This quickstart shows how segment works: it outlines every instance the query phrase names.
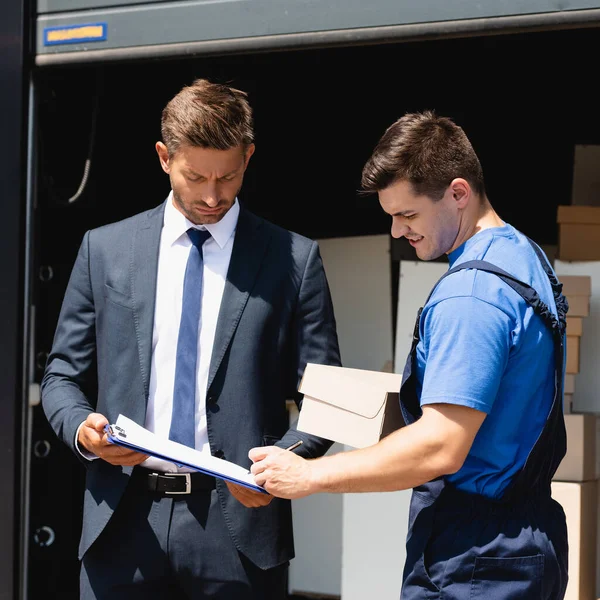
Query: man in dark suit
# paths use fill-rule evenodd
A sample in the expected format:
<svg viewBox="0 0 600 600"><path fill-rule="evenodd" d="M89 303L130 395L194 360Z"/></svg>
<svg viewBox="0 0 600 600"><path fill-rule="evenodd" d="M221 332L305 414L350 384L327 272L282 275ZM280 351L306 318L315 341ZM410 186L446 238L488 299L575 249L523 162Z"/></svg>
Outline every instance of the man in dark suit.
<svg viewBox="0 0 600 600"><path fill-rule="evenodd" d="M86 232L68 284L42 386L42 403L51 426L87 468L83 528L80 546L82 599L143 600L176 598L234 600L285 599L288 561L293 557L291 503L110 444L103 428L122 414L160 435L249 468L248 449L276 444L284 449L300 439L303 443L295 452L306 458L324 455L331 443L289 427L286 398L300 400L296 390L306 362L340 365L333 307L317 243L265 221L241 207L237 197L254 146L252 112L243 91L199 79L183 89L167 104L162 115L162 141L155 146L163 169L169 176L172 190L164 204L123 221Z"/></svg>

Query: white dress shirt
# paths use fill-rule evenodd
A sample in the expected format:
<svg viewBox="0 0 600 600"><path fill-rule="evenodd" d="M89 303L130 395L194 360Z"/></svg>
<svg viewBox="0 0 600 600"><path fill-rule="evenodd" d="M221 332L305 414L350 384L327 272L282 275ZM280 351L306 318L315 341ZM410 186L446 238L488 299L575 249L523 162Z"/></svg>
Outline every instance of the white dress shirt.
<svg viewBox="0 0 600 600"><path fill-rule="evenodd" d="M159 251L149 393L146 415L145 427L160 437L168 439L171 423L177 344L182 306L184 277L187 261L192 244L186 232L191 227L208 230L212 236L203 244L203 281L196 386L195 445L197 450L210 453L208 437L205 404L210 363L213 349L217 322L229 266L240 208L237 198L232 207L218 223L201 226L194 225L174 206L171 192L166 203ZM154 470L169 472L185 472L191 469L177 467L172 463L150 456L141 466Z"/></svg>
<svg viewBox="0 0 600 600"><path fill-rule="evenodd" d="M174 207L171 192L166 205L159 253L150 381L145 427L161 437L168 438L171 424L177 343L181 314L185 269L192 244L186 232L191 227L208 230L211 236L203 246L203 281L196 386L195 443L196 450L210 452L207 430L205 402L210 364L218 318L233 246L234 236L240 210L237 199L232 207L218 223L201 226L196 226ZM151 457L141 465L156 470L173 472L179 470L171 463ZM190 471L184 467L180 471Z"/></svg>

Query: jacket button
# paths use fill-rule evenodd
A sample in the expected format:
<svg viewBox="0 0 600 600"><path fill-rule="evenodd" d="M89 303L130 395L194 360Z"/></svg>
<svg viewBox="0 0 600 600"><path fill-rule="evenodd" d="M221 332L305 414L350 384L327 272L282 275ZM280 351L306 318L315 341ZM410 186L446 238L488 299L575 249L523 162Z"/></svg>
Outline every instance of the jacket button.
<svg viewBox="0 0 600 600"><path fill-rule="evenodd" d="M225 458L224 452L221 450L217 450L216 452L215 450L214 456L218 458L223 459Z"/></svg>

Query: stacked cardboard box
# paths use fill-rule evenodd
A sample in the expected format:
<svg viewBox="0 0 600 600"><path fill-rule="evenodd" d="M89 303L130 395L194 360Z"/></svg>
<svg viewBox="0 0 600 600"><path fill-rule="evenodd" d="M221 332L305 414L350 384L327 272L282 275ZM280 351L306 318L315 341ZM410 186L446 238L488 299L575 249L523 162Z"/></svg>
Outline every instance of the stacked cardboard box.
<svg viewBox="0 0 600 600"><path fill-rule="evenodd" d="M597 538L596 531L598 498L597 481L589 481L581 483L559 482L554 481L552 485L552 496L562 506L566 516L569 546L568 558L569 572L569 580L564 600L596 600L596 548Z"/></svg>
<svg viewBox="0 0 600 600"><path fill-rule="evenodd" d="M578 206L558 206L557 220L559 225L559 259L567 261L575 261L600 260L600 206Z"/></svg>
<svg viewBox="0 0 600 600"><path fill-rule="evenodd" d="M553 497L562 505L566 515L569 540L569 582L565 599L570 600L596 600L597 525L598 517L598 480L600 476L600 420L595 414L573 414L573 397L576 387L576 376L580 371L580 359L581 339L585 331L585 322L590 313L591 277L582 275L562 275L558 269L558 278L563 284L563 291L569 303L567 322L567 342L566 375L564 385L565 422L567 433L567 453L556 472L552 486ZM600 208L589 206L560 206L558 211L559 237L558 255L561 261L577 261L594 260L600 258Z"/></svg>
<svg viewBox="0 0 600 600"><path fill-rule="evenodd" d="M600 450L600 421L596 415L586 414L564 414L567 437L567 453L556 472L553 480L569 482L583 482L595 480L600 478L600 458L598 454Z"/></svg>
<svg viewBox="0 0 600 600"><path fill-rule="evenodd" d="M559 239L558 254L561 261L592 261L600 259L600 206L579 205L576 201L572 206L558 206L557 219L559 226ZM566 371L568 376L579 373L580 351L580 339L583 333L583 318L588 316L590 308L591 280L590 276L558 275L563 284L563 291L569 302L569 309L567 323L567 360ZM574 378L569 377L565 384L565 412L571 412L574 389ZM582 179L581 169L574 182L574 200L582 194L575 194L575 182ZM580 158L584 155L580 152ZM587 189L587 185L581 189Z"/></svg>
<svg viewBox="0 0 600 600"><path fill-rule="evenodd" d="M585 317L589 316L591 291L591 276L569 276L557 274L563 285L563 292L569 304L569 309L567 318L566 371L564 386L564 407L567 436L567 453L553 478L557 481L579 483L594 481L600 477L600 421L595 414L574 414L572 410L576 376L580 370L580 342L585 326Z"/></svg>
<svg viewBox="0 0 600 600"><path fill-rule="evenodd" d="M565 379L565 393L574 392L573 412L578 414L566 415L568 438L568 454L572 456L570 463L572 468L576 454L579 454L580 470L587 474L579 478L588 482L571 482L573 499L585 492L580 487L590 487L591 466L600 451L600 444L597 439L592 441L594 425L600 413L600 372L598 358L600 354L600 261L564 261L556 260L555 269L562 281L566 274L581 277L591 277L591 295L589 299L589 314L582 319L583 334L580 339L579 373ZM597 558L596 567L596 598L600 597L600 549L597 545L595 553ZM588 310L587 298L580 297L571 301L574 312L581 308L582 300L584 312ZM571 528L577 526L569 525L569 534L571 545L580 544L577 531L571 532ZM594 520L590 517L587 521L591 534L597 531L598 519ZM569 422L579 420L579 429ZM597 479L596 484L600 493L600 484ZM565 457L565 462L569 464L569 459ZM600 503L596 500L596 504L600 509ZM580 438L585 439L580 444Z"/></svg>
<svg viewBox="0 0 600 600"><path fill-rule="evenodd" d="M587 276L568 276L559 274L558 276L563 285L563 292L569 304L569 309L567 319L567 339L566 374L564 398L565 413L571 413L573 397L575 386L575 375L580 371L580 342L584 329L584 318L589 315L591 290L591 278Z"/></svg>
<svg viewBox="0 0 600 600"><path fill-rule="evenodd" d="M567 433L567 454L559 466L552 483L552 496L562 506L566 516L569 545L569 579L565 600L596 600L597 523L598 501L598 479L600 475L600 463L597 458L600 447L600 420L593 414L565 414L565 422Z"/></svg>

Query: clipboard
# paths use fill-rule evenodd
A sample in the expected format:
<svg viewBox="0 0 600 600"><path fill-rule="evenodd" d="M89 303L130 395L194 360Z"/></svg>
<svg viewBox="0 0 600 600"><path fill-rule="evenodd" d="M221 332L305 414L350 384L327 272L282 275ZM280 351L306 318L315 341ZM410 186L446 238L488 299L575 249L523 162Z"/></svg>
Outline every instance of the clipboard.
<svg viewBox="0 0 600 600"><path fill-rule="evenodd" d="M252 475L248 470L236 464L167 439L162 439L120 413L115 424L106 424L105 431L109 442L117 445L162 459L215 477L223 480L231 482L262 493L269 494L264 488L256 484Z"/></svg>

